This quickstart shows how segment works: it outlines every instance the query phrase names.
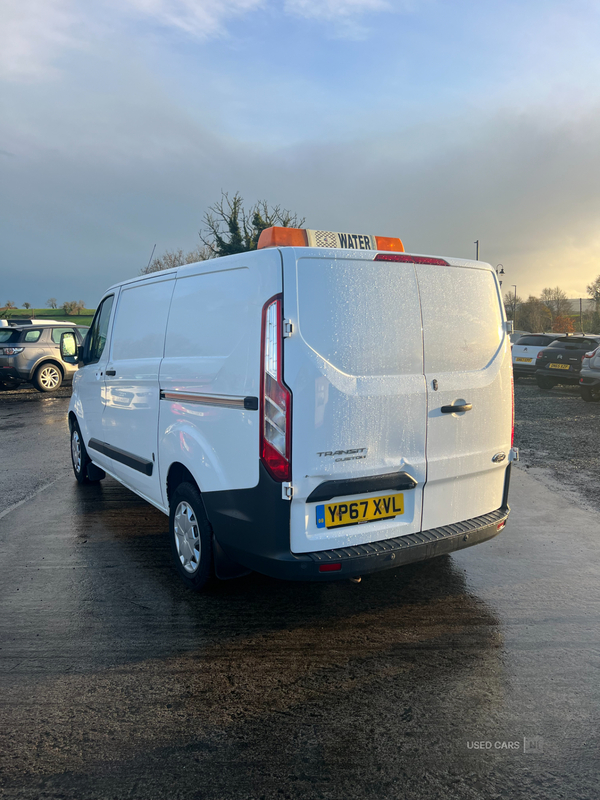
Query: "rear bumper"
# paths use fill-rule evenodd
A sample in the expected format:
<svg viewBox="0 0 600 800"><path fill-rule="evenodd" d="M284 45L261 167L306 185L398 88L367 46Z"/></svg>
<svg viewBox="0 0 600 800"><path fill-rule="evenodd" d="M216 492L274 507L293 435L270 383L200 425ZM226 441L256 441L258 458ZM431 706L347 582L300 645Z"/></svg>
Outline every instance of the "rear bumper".
<svg viewBox="0 0 600 800"><path fill-rule="evenodd" d="M329 581L351 578L443 555L481 543L496 536L503 527L509 514L508 497L510 470L510 463L506 470L504 494L501 508L479 517L442 527L377 542L310 553L294 554L289 550L289 532L290 502L281 498L281 484L274 482L261 466L259 484L253 489L230 492L202 493L208 517L212 524L219 547L228 558L246 568L279 579L306 581ZM335 571L320 571L324 565L341 564ZM265 509L272 509L272 513L265 515Z"/></svg>
<svg viewBox="0 0 600 800"><path fill-rule="evenodd" d="M535 360L532 364L522 363L513 363L513 374L516 376L521 376L534 375L536 371Z"/></svg>
<svg viewBox="0 0 600 800"><path fill-rule="evenodd" d="M579 383L580 371L552 370L550 369L538 368L535 373L536 377L541 376L547 377L555 379L558 383L567 384L565 383L577 384Z"/></svg>
<svg viewBox="0 0 600 800"><path fill-rule="evenodd" d="M589 372L582 372L579 379L579 384L590 387L595 387L600 386L600 378L590 374Z"/></svg>
<svg viewBox="0 0 600 800"><path fill-rule="evenodd" d="M450 553L483 542L496 536L504 526L509 512L506 508L481 517L452 525L363 545L304 554L302 560L290 553L288 559L256 559L253 569L273 577L291 580L326 581L346 579L384 570ZM320 572L321 567L340 564L340 568L332 572Z"/></svg>
<svg viewBox="0 0 600 800"><path fill-rule="evenodd" d="M23 380L19 375L16 370L13 366L5 365L0 364L0 381L5 380Z"/></svg>

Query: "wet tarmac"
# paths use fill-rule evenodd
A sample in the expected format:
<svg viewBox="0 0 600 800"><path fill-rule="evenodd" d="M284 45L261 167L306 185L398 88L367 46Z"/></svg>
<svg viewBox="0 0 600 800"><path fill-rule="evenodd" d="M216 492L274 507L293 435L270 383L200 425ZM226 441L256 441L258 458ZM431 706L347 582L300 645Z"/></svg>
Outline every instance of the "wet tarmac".
<svg viewBox="0 0 600 800"><path fill-rule="evenodd" d="M0 798L243 800L279 798L462 798L597 799L600 757L599 714L600 702L600 523L597 515L521 469L515 471L509 525L496 539L458 554L364 578L362 583L292 584L253 575L237 581L216 583L206 594L194 595L181 586L169 559L166 517L108 478L98 486L78 487L67 470L66 400L55 399L52 406L34 401L17 413L12 403L0 404L1 497L5 502L7 465L30 476L26 497L5 505L0 528ZM27 419L21 434L5 438L5 426ZM39 462L54 483L37 487Z"/></svg>

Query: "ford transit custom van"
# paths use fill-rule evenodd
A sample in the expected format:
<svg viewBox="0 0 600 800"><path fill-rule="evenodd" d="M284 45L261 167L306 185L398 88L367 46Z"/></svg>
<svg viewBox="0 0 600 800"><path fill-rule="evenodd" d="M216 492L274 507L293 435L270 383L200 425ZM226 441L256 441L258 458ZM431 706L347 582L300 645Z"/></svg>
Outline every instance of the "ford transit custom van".
<svg viewBox="0 0 600 800"><path fill-rule="evenodd" d="M169 516L172 553L180 576L190 588L200 589L211 575L227 579L251 570L291 580L329 580L351 578L465 548L494 537L507 523L510 464L518 456L513 446L513 396L510 342L498 282L493 268L484 262L406 254L399 238L273 227L263 232L256 251L191 264L123 282L105 293L79 355L69 412L73 469L80 484L110 475Z"/></svg>

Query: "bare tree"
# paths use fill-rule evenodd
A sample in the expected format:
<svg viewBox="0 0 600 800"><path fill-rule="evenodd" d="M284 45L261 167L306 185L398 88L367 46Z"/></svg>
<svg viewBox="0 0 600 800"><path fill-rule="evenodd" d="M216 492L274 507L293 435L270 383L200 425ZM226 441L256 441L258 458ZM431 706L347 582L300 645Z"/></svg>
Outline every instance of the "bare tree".
<svg viewBox="0 0 600 800"><path fill-rule="evenodd" d="M519 322L523 329L533 332L541 332L549 330L552 324L552 317L551 313L545 304L541 300L531 294L527 300L519 307Z"/></svg>
<svg viewBox="0 0 600 800"><path fill-rule="evenodd" d="M16 304L12 301L7 301L5 304L5 309L9 310L16 309Z"/></svg>
<svg viewBox="0 0 600 800"><path fill-rule="evenodd" d="M171 251L168 250L159 257L155 258L149 265L141 270L141 274L149 274L180 266L206 260L211 257L210 252L206 246L199 246L185 254L182 249Z"/></svg>
<svg viewBox="0 0 600 800"><path fill-rule="evenodd" d="M221 199L210 207L204 218L206 233L199 234L201 240L208 249L212 257L216 257L255 250L261 233L265 229L273 226L288 227L301 227L306 220L278 205L269 207L266 201L260 201L246 210L241 195L237 191L231 199L227 192L222 192Z"/></svg>
<svg viewBox="0 0 600 800"><path fill-rule="evenodd" d="M593 299L596 305L596 309L600 311L600 274L591 284L587 286L587 292L589 296Z"/></svg>
<svg viewBox="0 0 600 800"><path fill-rule="evenodd" d="M571 304L565 292L557 286L553 288L546 288L541 292L540 299L550 311L553 319L558 316L565 316L571 313Z"/></svg>
<svg viewBox="0 0 600 800"><path fill-rule="evenodd" d="M504 304L507 316L507 318L514 321L516 316L517 307L522 304L522 298L514 293L506 292L504 298Z"/></svg>
<svg viewBox="0 0 600 800"><path fill-rule="evenodd" d="M46 302L46 306L52 309L56 309L57 307L57 299L55 298L49 298Z"/></svg>

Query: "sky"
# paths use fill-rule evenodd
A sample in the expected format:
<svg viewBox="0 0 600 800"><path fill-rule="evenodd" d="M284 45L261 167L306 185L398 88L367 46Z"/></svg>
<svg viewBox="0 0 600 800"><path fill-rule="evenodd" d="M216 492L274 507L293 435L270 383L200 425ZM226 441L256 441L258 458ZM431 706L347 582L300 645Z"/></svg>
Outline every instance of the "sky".
<svg viewBox="0 0 600 800"><path fill-rule="evenodd" d="M475 239L480 241L480 258L505 269L503 288L525 297L557 284L571 297L586 296L586 287L600 272L600 3L595 0L119 0L3 0L0 9L0 300L44 306L47 298L83 300L94 308L108 285L137 275L155 250L195 248L205 212L224 192L240 192L247 205L263 199L306 217L306 227L402 237L407 252L475 258Z"/></svg>

